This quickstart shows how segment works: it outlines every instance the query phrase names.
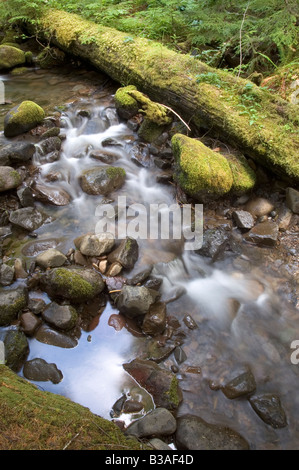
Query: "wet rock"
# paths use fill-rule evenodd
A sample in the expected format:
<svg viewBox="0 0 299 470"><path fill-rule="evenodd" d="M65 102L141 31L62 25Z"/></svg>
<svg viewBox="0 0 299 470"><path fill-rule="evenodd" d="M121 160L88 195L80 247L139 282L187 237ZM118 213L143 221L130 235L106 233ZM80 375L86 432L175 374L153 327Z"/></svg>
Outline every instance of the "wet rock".
<svg viewBox="0 0 299 470"><path fill-rule="evenodd" d="M52 363L48 363L44 360L40 358L36 358L29 361L26 361L23 368L23 372L24 376L29 380L36 381L50 381L55 384L57 384L63 379L63 375L61 371L57 368L56 364Z"/></svg>
<svg viewBox="0 0 299 470"><path fill-rule="evenodd" d="M146 146L137 145L132 147L131 152L130 150L131 160L138 166L148 168L151 164L151 160L148 147Z"/></svg>
<svg viewBox="0 0 299 470"><path fill-rule="evenodd" d="M278 225L279 229L279 230L283 232L287 230L291 222L293 214L291 210L286 207L282 207L278 212L278 216L276 221Z"/></svg>
<svg viewBox="0 0 299 470"><path fill-rule="evenodd" d="M269 394L264 394L250 397L249 401L253 409L264 422L274 428L282 428L287 426L287 420L285 412L281 405L280 398L275 394Z"/></svg>
<svg viewBox="0 0 299 470"><path fill-rule="evenodd" d="M249 446L245 439L240 434L229 428L208 423L199 417L191 414L187 414L178 418L177 423L177 429L175 437L177 448L180 450L249 450Z"/></svg>
<svg viewBox="0 0 299 470"><path fill-rule="evenodd" d="M183 349L180 347L176 347L174 351L174 355L175 359L178 364L182 364L187 358L187 356Z"/></svg>
<svg viewBox="0 0 299 470"><path fill-rule="evenodd" d="M14 264L15 278L18 279L25 279L28 277L28 273L26 271L24 267L24 264L21 258L16 258Z"/></svg>
<svg viewBox="0 0 299 470"><path fill-rule="evenodd" d="M24 333L17 329L10 329L6 334L4 340L5 351L6 365L14 371L17 372L20 370L29 353L29 348L28 341Z"/></svg>
<svg viewBox="0 0 299 470"><path fill-rule="evenodd" d="M35 103L31 101L24 101L19 105L15 106L11 111L6 114L4 121L4 133L6 137L13 137L19 135L32 129L40 123L45 117L45 113L43 109Z"/></svg>
<svg viewBox="0 0 299 470"><path fill-rule="evenodd" d="M46 215L39 211L38 209L30 207L26 207L24 208L18 209L10 213L9 221L13 224L30 232L35 230L42 226L48 219Z"/></svg>
<svg viewBox="0 0 299 470"><path fill-rule="evenodd" d="M286 201L287 205L291 210L293 213L298 214L299 214L299 191L294 189L295 188L287 188L286 193Z"/></svg>
<svg viewBox="0 0 299 470"><path fill-rule="evenodd" d="M55 137L59 136L60 132L60 128L59 127L55 127L54 123L50 123L49 121L48 125L53 125L54 126L49 128L49 129L42 133L40 140L44 140L51 137Z"/></svg>
<svg viewBox="0 0 299 470"><path fill-rule="evenodd" d="M198 328L198 326L194 319L193 319L191 315L187 314L186 314L183 319L184 322L187 327L192 330Z"/></svg>
<svg viewBox="0 0 299 470"><path fill-rule="evenodd" d="M127 280L127 284L130 285L136 285L144 283L149 277L152 271L152 266L149 266L151 267L145 269L138 273L132 278Z"/></svg>
<svg viewBox="0 0 299 470"><path fill-rule="evenodd" d="M132 269L138 259L139 251L138 244L136 240L130 237L125 238L127 239L122 240L120 244L114 251L109 254L108 259L109 263L117 262L121 264L124 269Z"/></svg>
<svg viewBox="0 0 299 470"><path fill-rule="evenodd" d="M124 404L127 398L125 394L123 394L114 404L112 407L112 412L111 410L110 415L112 418L120 416L123 411Z"/></svg>
<svg viewBox="0 0 299 470"><path fill-rule="evenodd" d="M100 274L91 269L74 267L70 268L65 268L61 267L51 269L41 276L41 284L50 297L65 299L70 301L73 303L82 303L91 300L102 292L105 285Z"/></svg>
<svg viewBox="0 0 299 470"><path fill-rule="evenodd" d="M28 243L24 246L22 250L22 254L26 256L32 257L36 256L41 253L50 248L54 248L58 245L59 241L56 239L47 239L49 240L44 240L36 241Z"/></svg>
<svg viewBox="0 0 299 470"><path fill-rule="evenodd" d="M165 360L176 348L178 344L177 342L169 341L167 341L165 345L163 341L162 342L158 339L153 339L148 343L146 355L144 356L147 360L156 361L154 362L158 363Z"/></svg>
<svg viewBox="0 0 299 470"><path fill-rule="evenodd" d="M245 236L245 240L251 242L260 246L265 246L272 247L276 245L278 238L279 230L278 225L274 222L272 220L259 223L248 232Z"/></svg>
<svg viewBox="0 0 299 470"><path fill-rule="evenodd" d="M41 325L41 319L31 312L29 311L30 312L23 313L20 318L22 331L24 332L26 336L33 336L38 327Z"/></svg>
<svg viewBox="0 0 299 470"><path fill-rule="evenodd" d="M161 278L151 277L144 283L144 287L158 291L159 291L160 288L163 282L163 279Z"/></svg>
<svg viewBox="0 0 299 470"><path fill-rule="evenodd" d="M137 114L139 109L139 106L136 100L131 96L127 93L132 90L136 90L136 88L133 84L126 87L122 87L117 90L114 98L117 112L122 119L128 120Z"/></svg>
<svg viewBox="0 0 299 470"><path fill-rule="evenodd" d="M8 325L16 318L18 314L22 309L26 307L27 303L27 290L23 287L19 287L15 289L5 290L0 290L0 326Z"/></svg>
<svg viewBox="0 0 299 470"><path fill-rule="evenodd" d="M28 305L29 310L34 314L37 315L41 313L44 309L46 305L45 301L43 299L35 298L29 298Z"/></svg>
<svg viewBox="0 0 299 470"><path fill-rule="evenodd" d="M58 250L54 248L51 248L47 250L38 255L35 260L37 264L38 265L44 269L58 267L62 266L67 261L67 257L62 253Z"/></svg>
<svg viewBox="0 0 299 470"><path fill-rule="evenodd" d="M115 263L112 263L107 272L107 276L111 277L118 276L121 272L123 268L121 264L117 262L113 262Z"/></svg>
<svg viewBox="0 0 299 470"><path fill-rule="evenodd" d="M210 229L204 230L203 235L203 242L202 247L195 252L205 257L214 258L219 253L222 248L224 252L226 247L229 242L229 236L230 238L229 232L221 228L216 228L214 229Z"/></svg>
<svg viewBox="0 0 299 470"><path fill-rule="evenodd" d="M154 160L155 165L159 168L163 170L164 170L168 169L172 167L172 162L166 159L161 158L159 157L155 157Z"/></svg>
<svg viewBox="0 0 299 470"><path fill-rule="evenodd" d="M19 48L4 44L0 46L0 70L8 70L19 65L21 65L25 64L26 60L25 53L20 49Z"/></svg>
<svg viewBox="0 0 299 470"><path fill-rule="evenodd" d="M73 348L77 346L78 342L76 339L71 337L64 333L56 331L56 330L44 324L38 329L34 337L39 341L43 343L59 347L68 349L69 348Z"/></svg>
<svg viewBox="0 0 299 470"><path fill-rule="evenodd" d="M136 413L142 411L144 407L143 403L139 401L135 400L126 400L123 407L123 413L129 413L127 414Z"/></svg>
<svg viewBox="0 0 299 470"><path fill-rule="evenodd" d="M8 190L17 188L22 183L22 179L19 173L11 167L7 166L0 166L0 192L6 191Z"/></svg>
<svg viewBox="0 0 299 470"><path fill-rule="evenodd" d="M123 145L122 143L113 138L108 138L110 137L106 138L105 138L101 143L103 147L107 147L111 146L122 147Z"/></svg>
<svg viewBox="0 0 299 470"><path fill-rule="evenodd" d="M41 141L38 145L38 150L40 155L44 156L52 152L59 151L61 148L62 143L60 138L58 136L54 136L52 137L48 137Z"/></svg>
<svg viewBox="0 0 299 470"><path fill-rule="evenodd" d="M92 195L103 195L105 196L118 189L122 187L125 181L126 174L124 169L117 167L110 167L104 168L98 167L92 169L86 170L82 173L79 179L82 190L86 193Z"/></svg>
<svg viewBox="0 0 299 470"><path fill-rule="evenodd" d="M71 201L71 197L66 191L61 188L50 187L39 183L34 185L34 196L36 200L42 202L46 204L50 204L56 206L64 206L68 205Z"/></svg>
<svg viewBox="0 0 299 470"><path fill-rule="evenodd" d="M135 421L129 425L125 432L126 435L132 435L139 438L151 436L168 436L173 434L176 430L176 421L174 417L171 412L167 409L163 408L157 408L150 412L142 418Z"/></svg>
<svg viewBox="0 0 299 470"><path fill-rule="evenodd" d="M67 305L60 305L55 302L53 302L47 305L42 314L42 318L49 324L55 328L62 330L69 330L73 328L77 324L78 318L78 314L74 307Z"/></svg>
<svg viewBox="0 0 299 470"><path fill-rule="evenodd" d="M176 410L182 400L182 393L175 375L169 371L161 368L153 361L135 359L129 363L123 364L124 369L135 379L137 383L152 395L156 407L161 407L170 410Z"/></svg>
<svg viewBox="0 0 299 470"><path fill-rule="evenodd" d="M238 398L249 394L254 392L256 388L256 384L254 376L250 370L246 370L246 371L238 375L229 381L223 386L221 388L222 391L227 398L232 399Z"/></svg>
<svg viewBox="0 0 299 470"><path fill-rule="evenodd" d="M32 192L31 188L30 188L27 186L22 186L21 188L17 190L17 195L20 201L22 207L34 207L34 203L35 203Z"/></svg>
<svg viewBox="0 0 299 470"><path fill-rule="evenodd" d="M26 162L32 158L35 152L35 145L31 143L27 142L13 142L3 147L0 151L0 164L2 165Z"/></svg>
<svg viewBox="0 0 299 470"><path fill-rule="evenodd" d="M165 330L166 324L166 304L162 302L156 302L150 306L149 311L145 315L142 325L142 331L146 334L154 336L161 333Z"/></svg>
<svg viewBox="0 0 299 470"><path fill-rule="evenodd" d="M232 214L233 219L237 227L244 229L251 229L254 225L254 221L253 217L250 212L240 210L238 211L234 211Z"/></svg>
<svg viewBox="0 0 299 470"><path fill-rule="evenodd" d="M4 263L0 266L0 285L3 286L7 286L11 285L14 280L14 268Z"/></svg>
<svg viewBox="0 0 299 470"><path fill-rule="evenodd" d="M118 159L119 161L119 156L114 154L97 150L95 150L90 152L89 156L94 159L101 161L101 162L109 165L114 164Z"/></svg>
<svg viewBox="0 0 299 470"><path fill-rule="evenodd" d="M245 210L249 212L255 217L259 217L270 214L270 212L274 210L274 205L268 200L264 198L254 198L246 203L245 208Z"/></svg>
<svg viewBox="0 0 299 470"><path fill-rule="evenodd" d="M76 238L74 241L75 246L83 255L93 257L97 257L110 252L114 246L115 240L111 233L99 233L97 234L86 234Z"/></svg>
<svg viewBox="0 0 299 470"><path fill-rule="evenodd" d="M116 305L119 311L130 318L134 318L141 315L145 315L149 310L150 306L155 302L159 294L155 291L142 286L127 286L125 285L122 289L117 299Z"/></svg>

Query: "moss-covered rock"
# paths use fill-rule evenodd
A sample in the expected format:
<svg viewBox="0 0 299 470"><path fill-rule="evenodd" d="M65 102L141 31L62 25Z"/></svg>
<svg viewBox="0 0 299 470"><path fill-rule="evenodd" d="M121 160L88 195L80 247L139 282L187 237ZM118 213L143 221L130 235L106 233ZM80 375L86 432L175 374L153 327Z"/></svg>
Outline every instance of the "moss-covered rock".
<svg viewBox="0 0 299 470"><path fill-rule="evenodd" d="M24 64L26 61L25 55L23 51L15 47L6 44L4 45L0 45L0 70L8 70L16 66Z"/></svg>
<svg viewBox="0 0 299 470"><path fill-rule="evenodd" d="M11 167L7 166L0 166L0 193L8 190L17 188L22 182L22 179L19 173Z"/></svg>
<svg viewBox="0 0 299 470"><path fill-rule="evenodd" d="M39 66L44 69L52 69L50 68L61 66L65 61L65 53L59 49L55 47L47 47L37 56L36 61Z"/></svg>
<svg viewBox="0 0 299 470"><path fill-rule="evenodd" d="M2 289L0 292L0 326L8 325L14 320L15 320L18 314L22 309L26 307L27 303L27 292L24 288L20 287L16 289L4 290Z"/></svg>
<svg viewBox="0 0 299 470"><path fill-rule="evenodd" d="M4 133L6 137L13 137L21 134L30 130L39 124L43 120L45 116L45 112L39 105L32 101L24 101L15 107L6 114L4 121Z"/></svg>
<svg viewBox="0 0 299 470"><path fill-rule="evenodd" d="M114 97L116 109L120 117L127 120L129 119L138 113L139 106L135 98L128 93L138 89L133 85L128 86L119 88L116 92Z"/></svg>
<svg viewBox="0 0 299 470"><path fill-rule="evenodd" d="M0 450L107 450L111 451L122 450L137 450L146 449L145 445L133 438L126 437L120 430L116 424L93 414L89 409L71 401L66 397L40 390L35 386L11 371L8 367L0 365Z"/></svg>
<svg viewBox="0 0 299 470"><path fill-rule="evenodd" d="M126 173L124 169L119 167L107 167L105 168L97 167L91 169L85 170L80 176L80 183L82 190L88 194L93 195L107 195L114 191L118 189L123 185L125 181Z"/></svg>
<svg viewBox="0 0 299 470"><path fill-rule="evenodd" d="M4 340L5 352L5 360L6 365L14 371L17 372L20 370L28 355L29 351L29 346L27 338L25 334L17 328L15 328L8 331L5 336Z"/></svg>
<svg viewBox="0 0 299 470"><path fill-rule="evenodd" d="M197 140L180 134L175 134L172 139L172 144L175 160L175 171L174 178L183 190L189 195L195 199L200 201L204 201L217 198L227 193L231 190L233 183L233 175L229 164L225 157L218 153L213 151Z"/></svg>
<svg viewBox="0 0 299 470"><path fill-rule="evenodd" d="M240 195L249 191L253 189L255 185L257 180L256 175L254 171L250 166L244 156L240 155L228 154L224 154L225 158L227 159L231 169L233 177L233 182L231 192L237 195Z"/></svg>
<svg viewBox="0 0 299 470"><path fill-rule="evenodd" d="M28 68L26 67L15 67L17 68L12 69L10 73L11 75L16 76L22 75L28 72Z"/></svg>
<svg viewBox="0 0 299 470"><path fill-rule="evenodd" d="M41 276L41 283L45 290L51 297L56 298L66 299L73 303L82 303L92 299L103 291L104 285L101 275L90 269L78 268L74 269L66 268L53 268Z"/></svg>

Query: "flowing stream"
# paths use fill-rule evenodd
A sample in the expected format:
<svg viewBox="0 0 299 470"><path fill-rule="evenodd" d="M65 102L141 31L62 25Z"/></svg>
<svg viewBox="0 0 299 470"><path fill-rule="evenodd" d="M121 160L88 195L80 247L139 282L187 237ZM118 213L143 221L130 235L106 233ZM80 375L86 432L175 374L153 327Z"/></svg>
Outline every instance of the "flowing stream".
<svg viewBox="0 0 299 470"><path fill-rule="evenodd" d="M177 414L193 413L212 423L224 424L238 431L256 449L285 449L298 448L299 396L297 392L299 366L291 363L291 342L299 338L299 324L293 304L277 292L277 280L263 270L262 260L252 269L238 269L226 258L213 264L205 258L191 251L184 250L183 243L171 240L139 240L139 259L128 278L150 265L154 265L154 274L162 279L162 300L181 289L185 292L174 301L167 303L168 315L177 318L185 332L182 347L187 357L179 364L172 353L163 363L166 368L176 366L184 398ZM16 77L5 76L6 98L14 104L24 99L32 99L52 112L57 105L64 126L60 133L65 134L59 160L45 162L36 151L33 164L39 169L37 181L52 188L63 189L72 197L68 206L59 207L36 203L45 212L53 217L53 221L37 230L38 242L45 241L65 253L74 246L72 241L79 235L94 231L97 221L96 210L105 198L101 196L91 196L82 192L78 179L83 170L106 165L90 156L94 151L105 151L114 156L113 165L124 168L127 176L124 186L114 194L110 194L108 202L115 205L118 197L126 197L128 204L172 204L176 202L176 194L174 185L157 183L157 177L163 173L149 158L146 166L140 166L132 159L138 139L136 134L120 121L114 107L113 94L118 86L99 74L77 70L43 71L34 69L24 76ZM123 414L119 418L127 423L139 417L154 406L150 395L136 384L124 370L122 364L136 358L144 346L145 338L131 334L125 327L118 331L109 325L109 318L118 311L109 302L91 331L82 331L77 348L63 349L41 343L31 338L29 359L40 357L55 364L63 373L63 379L58 385L47 382L36 383L43 389L64 395L88 407L95 413L109 419L112 406L123 393L144 398L145 409L139 415ZM252 409L248 401L243 399L228 400L219 389L231 372L249 366L257 380L257 393L274 393L278 395L287 414L288 426L282 429L275 429L263 422ZM19 254L27 260L28 266L36 254L28 249L37 241L25 236L16 244L15 255ZM195 329L186 328L183 319L188 313L198 325ZM39 292L30 292L31 297L41 296L48 303L50 299ZM113 139L114 144L107 147L102 144L107 139ZM7 111L7 106L1 106L2 117ZM49 176L54 174L56 180L49 183ZM1 144L7 142L1 132Z"/></svg>

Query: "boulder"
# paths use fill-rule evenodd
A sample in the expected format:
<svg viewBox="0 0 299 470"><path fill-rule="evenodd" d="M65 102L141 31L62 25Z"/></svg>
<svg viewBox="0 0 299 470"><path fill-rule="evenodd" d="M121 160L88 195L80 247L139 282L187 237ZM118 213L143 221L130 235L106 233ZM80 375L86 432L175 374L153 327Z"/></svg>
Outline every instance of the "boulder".
<svg viewBox="0 0 299 470"><path fill-rule="evenodd" d="M26 162L32 158L35 152L35 145L31 143L27 142L14 142L4 146L0 151L0 164L4 165L9 164Z"/></svg>
<svg viewBox="0 0 299 470"><path fill-rule="evenodd" d="M17 188L22 183L22 179L19 173L11 167L7 166L0 166L0 192L6 191L8 190Z"/></svg>
<svg viewBox="0 0 299 470"><path fill-rule="evenodd" d="M24 208L18 209L10 213L9 220L12 224L24 229L30 232L36 230L46 222L47 216L34 207L26 207Z"/></svg>
<svg viewBox="0 0 299 470"><path fill-rule="evenodd" d="M135 421L129 425L125 432L126 435L132 435L138 438L153 436L168 436L173 434L176 430L176 420L172 414L168 409L162 408L157 408L147 414L142 418Z"/></svg>
<svg viewBox="0 0 299 470"><path fill-rule="evenodd" d="M128 86L119 88L116 92L114 98L116 109L120 117L126 120L131 118L138 113L139 106L135 98L128 93L129 91L138 90L133 84Z"/></svg>
<svg viewBox="0 0 299 470"><path fill-rule="evenodd" d="M119 311L123 314L130 318L134 318L141 315L145 315L149 310L150 306L155 302L159 294L155 291L147 288L143 286L130 286L124 285L117 299L116 305Z"/></svg>
<svg viewBox="0 0 299 470"><path fill-rule="evenodd" d="M245 236L245 240L253 243L260 246L270 247L274 247L276 244L278 239L279 229L278 225L273 221L272 220L259 223L250 230Z"/></svg>
<svg viewBox="0 0 299 470"><path fill-rule="evenodd" d="M254 225L254 219L250 212L242 210L237 210L232 213L232 217L237 227L248 230L252 228Z"/></svg>
<svg viewBox="0 0 299 470"><path fill-rule="evenodd" d="M251 371L248 368L245 372L238 374L222 386L221 389L225 396L230 399L233 399L248 395L254 392L256 388L256 384L255 379Z"/></svg>
<svg viewBox="0 0 299 470"><path fill-rule="evenodd" d="M18 314L22 309L26 307L27 303L27 290L23 287L19 287L15 289L5 290L0 290L0 326L9 325L12 321L16 319Z"/></svg>
<svg viewBox="0 0 299 470"><path fill-rule="evenodd" d="M126 239L122 240L120 244L114 251L109 254L108 259L110 263L118 262L122 265L124 269L132 269L138 259L139 251L138 244L135 239L130 237L126 237Z"/></svg>
<svg viewBox="0 0 299 470"><path fill-rule="evenodd" d="M21 328L23 332L24 332L26 336L33 336L38 327L41 325L42 320L33 313L29 311L24 313L20 316Z"/></svg>
<svg viewBox="0 0 299 470"><path fill-rule="evenodd" d="M63 379L63 375L61 371L57 368L56 364L52 363L48 363L44 360L40 358L36 358L29 361L26 361L23 368L23 374L26 379L33 381L50 381L55 384L57 384Z"/></svg>
<svg viewBox="0 0 299 470"><path fill-rule="evenodd" d="M42 314L44 321L56 328L63 330L69 330L73 328L76 324L78 319L78 314L74 307L70 305L60 305L55 302L52 302L45 308Z"/></svg>
<svg viewBox="0 0 299 470"><path fill-rule="evenodd" d="M69 204L71 200L71 196L67 192L61 188L56 188L38 183L35 184L33 189L34 191L34 195L35 199L46 204L57 206L65 206Z"/></svg>
<svg viewBox="0 0 299 470"><path fill-rule="evenodd" d="M67 261L67 257L62 253L58 250L54 248L51 248L41 253L37 256L35 260L37 264L41 267L45 269L49 268L53 268L62 266Z"/></svg>
<svg viewBox="0 0 299 470"><path fill-rule="evenodd" d="M75 247L85 256L93 256L97 257L110 252L114 246L115 240L111 233L105 233L91 234L86 234L76 238L74 242Z"/></svg>
<svg viewBox="0 0 299 470"><path fill-rule="evenodd" d="M35 338L39 341L43 343L58 347L69 349L76 347L78 343L77 339L73 338L62 332L59 332L52 328L44 324L36 331Z"/></svg>
<svg viewBox="0 0 299 470"><path fill-rule="evenodd" d="M24 52L18 48L13 46L7 45L3 44L5 45L0 45L0 70L8 70L16 66L20 65L25 64L26 60L26 58Z"/></svg>
<svg viewBox="0 0 299 470"><path fill-rule="evenodd" d="M7 113L4 119L4 133L6 137L14 137L19 135L32 129L38 125L45 117L45 113L43 109L38 105L34 102L30 101L23 101L22 103L16 106L11 110Z"/></svg>
<svg viewBox="0 0 299 470"><path fill-rule="evenodd" d="M151 305L143 320L142 327L142 331L146 334L154 336L159 334L163 332L166 326L166 304L163 302L157 302Z"/></svg>
<svg viewBox="0 0 299 470"><path fill-rule="evenodd" d="M105 168L99 167L86 170L82 173L79 179L82 190L86 193L92 195L103 195L105 196L122 187L125 181L126 174L124 169L119 167L114 167L110 166Z"/></svg>
<svg viewBox="0 0 299 470"><path fill-rule="evenodd" d="M287 420L285 412L281 404L280 399L276 394L266 393L267 394L255 395L250 397L249 401L253 409L262 420L267 424L276 429L279 428L283 428L287 426Z"/></svg>
<svg viewBox="0 0 299 470"><path fill-rule="evenodd" d="M175 437L178 450L249 450L249 446L246 440L238 433L230 428L208 423L199 417L191 414L187 414L178 418L177 423L177 429Z"/></svg>
<svg viewBox="0 0 299 470"><path fill-rule="evenodd" d="M267 199L260 197L256 198L254 198L249 200L246 204L244 208L244 209L252 214L252 216L257 217L261 217L270 214L270 212L274 210L274 205Z"/></svg>
<svg viewBox="0 0 299 470"><path fill-rule="evenodd" d="M24 333L15 327L14 329L8 330L5 336L4 341L5 351L6 365L14 371L17 372L20 370L29 353L29 348L28 341Z"/></svg>
<svg viewBox="0 0 299 470"><path fill-rule="evenodd" d="M14 275L15 273L14 268L4 263L0 266L0 285L3 286L8 286L12 284L14 280Z"/></svg>

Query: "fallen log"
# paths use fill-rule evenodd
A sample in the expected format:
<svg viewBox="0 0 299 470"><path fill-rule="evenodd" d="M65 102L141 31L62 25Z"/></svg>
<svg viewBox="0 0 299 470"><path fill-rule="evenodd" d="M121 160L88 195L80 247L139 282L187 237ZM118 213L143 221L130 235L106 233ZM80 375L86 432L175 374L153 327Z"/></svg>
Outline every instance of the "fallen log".
<svg viewBox="0 0 299 470"><path fill-rule="evenodd" d="M161 44L144 38L131 37L127 34L83 19L76 15L57 10L51 10L44 14L40 21L41 34L47 34L53 43L63 50L91 63L96 68L105 72L122 86L132 84L152 99L169 106L183 117L193 129L208 131L210 136L220 139L242 150L244 154L266 167L281 178L285 178L296 184L299 180L299 164L298 105L293 105L246 80L237 77L226 71L211 68L189 55L184 55L170 50Z"/></svg>

